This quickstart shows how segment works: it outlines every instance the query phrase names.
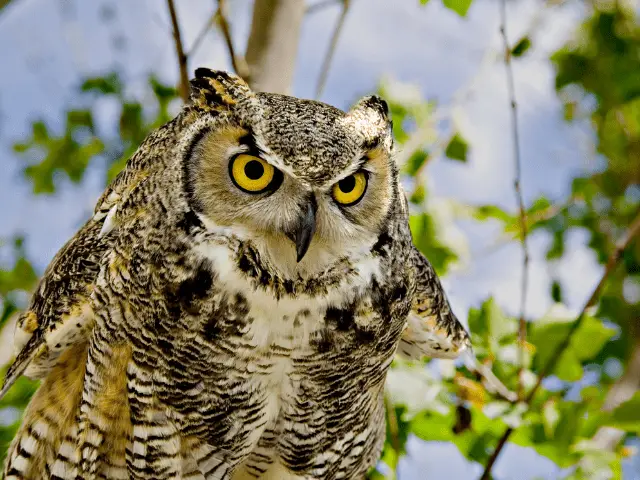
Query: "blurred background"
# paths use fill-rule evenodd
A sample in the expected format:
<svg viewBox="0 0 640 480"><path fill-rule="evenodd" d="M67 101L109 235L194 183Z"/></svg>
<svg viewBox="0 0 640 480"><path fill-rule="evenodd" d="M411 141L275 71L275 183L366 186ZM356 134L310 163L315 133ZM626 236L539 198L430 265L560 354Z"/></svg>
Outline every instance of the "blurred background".
<svg viewBox="0 0 640 480"><path fill-rule="evenodd" d="M411 201L413 238L441 276L457 316L471 329L477 355L520 400L509 402L460 362L393 363L387 387L388 435L382 459L370 478L425 479L639 479L640 393L640 242L627 235L640 221L640 7L632 0L255 0L95 0L0 0L0 366L12 360L13 321L52 256L89 216L99 195L148 133L171 118L181 108L185 80L199 66L236 71L258 89L320 99L345 110L362 95L378 92L390 103L405 188ZM35 383L23 378L0 404L0 460L4 456ZM595 306L580 314L601 279L604 287ZM514 429L504 448L497 446L506 429ZM542 386L528 399L538 379ZM528 260L524 261L523 232Z"/></svg>

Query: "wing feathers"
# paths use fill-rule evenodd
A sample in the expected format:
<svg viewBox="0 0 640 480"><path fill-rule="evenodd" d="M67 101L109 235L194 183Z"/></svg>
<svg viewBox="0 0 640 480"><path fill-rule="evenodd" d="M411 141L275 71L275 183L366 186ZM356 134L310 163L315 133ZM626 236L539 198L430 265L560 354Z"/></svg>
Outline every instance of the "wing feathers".
<svg viewBox="0 0 640 480"><path fill-rule="evenodd" d="M398 350L401 355L413 360L417 360L426 357L455 359L465 350L471 346L468 333L452 311L439 279L433 268L425 257L414 247L413 253L410 259L411 265L415 268L417 287L413 307L409 315L406 327L402 335Z"/></svg>

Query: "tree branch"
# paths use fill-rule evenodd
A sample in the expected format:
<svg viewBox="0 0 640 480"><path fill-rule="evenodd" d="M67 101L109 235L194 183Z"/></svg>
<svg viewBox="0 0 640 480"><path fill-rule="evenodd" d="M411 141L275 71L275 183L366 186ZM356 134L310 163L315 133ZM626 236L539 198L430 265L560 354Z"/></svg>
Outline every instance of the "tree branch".
<svg viewBox="0 0 640 480"><path fill-rule="evenodd" d="M255 0L250 34L245 57L251 74L250 85L254 90L278 93L288 93L291 87L297 54L301 25L305 11L305 0Z"/></svg>
<svg viewBox="0 0 640 480"><path fill-rule="evenodd" d="M527 324L525 318L526 302L528 286L529 255L527 241L527 224L526 213L522 191L521 159L516 96L512 62L511 48L507 34L507 23L506 0L500 0L500 31L503 42L505 67L507 80L507 89L511 110L511 124L515 172L515 176L513 184L518 206L520 226L520 237L523 258L520 299L520 306L518 340L519 363L520 367L518 374L519 381L518 392L519 398L523 397L523 383L522 374L524 367L524 350L527 334Z"/></svg>
<svg viewBox="0 0 640 480"><path fill-rule="evenodd" d="M337 4L341 2L341 0L321 0L314 4L307 7L306 6L305 14L310 14L315 13L322 10L327 7Z"/></svg>
<svg viewBox="0 0 640 480"><path fill-rule="evenodd" d="M191 57L199 48L206 35L215 24L215 18L216 20L215 13L211 16L210 16L197 35L188 53L186 52L187 58Z"/></svg>
<svg viewBox="0 0 640 480"><path fill-rule="evenodd" d="M242 55L238 55L233 45L230 27L226 14L226 0L218 0L218 8L215 15L216 21L223 35L230 57L231 62L235 72L246 81L250 82L250 72L249 67L245 59Z"/></svg>
<svg viewBox="0 0 640 480"><path fill-rule="evenodd" d="M178 89L181 97L185 103L188 99L189 91L188 92L189 79L187 63L188 63L188 58L184 51L180 30L174 3L174 0L167 0L167 3L171 19L174 41L179 68L180 80Z"/></svg>
<svg viewBox="0 0 640 480"><path fill-rule="evenodd" d="M315 99L319 99L325 87L330 67L337 45L341 33L343 28L350 5L350 0L342 0L342 10L334 29L327 53L325 57L321 68L320 75L316 89Z"/></svg>
<svg viewBox="0 0 640 480"><path fill-rule="evenodd" d="M598 283L565 337L562 342L558 345L548 361L541 370L538 376L536 383L524 400L528 406L540 387L542 382L553 370L562 354L569 345L573 335L580 326L588 310L595 305L608 279L615 269L620 261L622 254L630 244L634 238L640 234L640 210L628 229L626 233L620 241L606 264L605 269ZM514 430L513 428L509 427L500 439L494 451L488 461L480 480L488 480L493 466L498 457Z"/></svg>

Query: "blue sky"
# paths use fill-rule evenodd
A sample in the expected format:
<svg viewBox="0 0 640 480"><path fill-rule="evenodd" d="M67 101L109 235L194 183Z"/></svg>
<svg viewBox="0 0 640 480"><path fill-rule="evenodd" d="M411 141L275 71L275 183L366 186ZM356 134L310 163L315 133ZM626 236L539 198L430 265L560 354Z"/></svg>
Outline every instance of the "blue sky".
<svg viewBox="0 0 640 480"><path fill-rule="evenodd" d="M468 309L492 294L508 312L515 312L519 304L520 246L500 239L498 225L456 220L451 202L479 204L496 203L513 211L516 205L512 185L513 165L505 71L499 57L501 49L497 2L475 0L466 19L460 18L435 0L420 8L418 0L355 0L346 22L322 100L344 109L361 95L373 92L383 76L413 86L423 97L437 101L471 145L470 158L466 164L436 158L428 168L428 187L434 196L432 207L446 226L445 235L461 251L463 260L444 282L456 312L465 320ZM99 21L100 2L21 0L0 15L0 205L0 239L20 232L26 234L28 252L41 269L87 216L101 190L102 173L99 166L90 170L82 186L65 185L53 196L34 198L22 176L20 160L11 153L11 142L27 134L30 121L41 116L57 125L62 109L75 101L72 89L83 76L103 73L117 66L124 71L133 90L142 89L148 72L155 72L168 83L177 80L177 67L165 0L112 1L118 16L113 26ZM558 200L566 194L570 179L580 172L598 167L591 130L563 122L561 104L553 88L554 74L547 57L567 40L583 12L578 4L547 10L534 0L521 0L509 6L509 33L512 41L531 31L533 46L528 55L514 64L520 119L524 193L527 202L542 194ZM530 240L532 258L527 312L540 316L550 307L548 291L552 274L562 278L569 309L578 309L598 279L600 268L584 244L585 236L579 232L569 235L568 257L550 266L543 258L549 239L536 233ZM331 7L304 19L293 94L312 98L324 52L340 8ZM402 478L476 478L480 468L465 462L454 447L443 445L426 447L413 441ZM508 447L495 468L496 478L556 478L557 469L548 461L517 447ZM176 2L186 44L190 45L213 7L210 0ZM192 59L191 67L230 68L220 36L212 32ZM250 18L250 0L230 1L233 32L239 50L245 47ZM116 52L110 44L115 34L125 39L127 50ZM101 111L104 124L112 113L106 104Z"/></svg>

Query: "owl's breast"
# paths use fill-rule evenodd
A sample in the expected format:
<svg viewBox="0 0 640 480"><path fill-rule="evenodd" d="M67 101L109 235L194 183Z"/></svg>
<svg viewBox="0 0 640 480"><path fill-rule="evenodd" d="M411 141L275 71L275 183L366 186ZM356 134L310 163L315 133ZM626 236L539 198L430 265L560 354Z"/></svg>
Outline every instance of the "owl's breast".
<svg viewBox="0 0 640 480"><path fill-rule="evenodd" d="M259 458L275 459L290 470L302 471L312 467L324 451L341 448L338 443L367 438L367 449L374 449L380 436L381 394L385 376L400 338L410 303L407 281L389 282L379 269L375 258L369 258L357 268L348 268L334 282L298 290L293 286L290 293L275 291L267 284L257 283L217 250L204 261L198 261L193 274L168 290L169 312L173 313L166 328L158 328L160 347L166 349L159 367L161 381L156 384L159 399L170 406L184 422L185 433L192 434L225 451L236 452L237 462L246 461L251 453L262 452Z"/></svg>

